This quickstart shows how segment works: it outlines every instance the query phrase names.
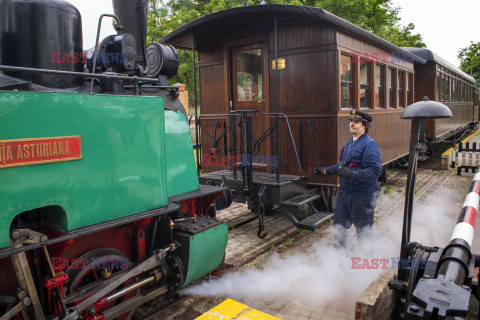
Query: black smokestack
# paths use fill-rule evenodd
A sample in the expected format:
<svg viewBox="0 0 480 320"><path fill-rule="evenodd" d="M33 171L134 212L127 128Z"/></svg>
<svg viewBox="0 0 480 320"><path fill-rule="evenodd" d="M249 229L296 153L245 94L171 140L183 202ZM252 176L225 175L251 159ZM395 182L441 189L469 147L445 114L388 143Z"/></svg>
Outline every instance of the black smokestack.
<svg viewBox="0 0 480 320"><path fill-rule="evenodd" d="M147 24L148 18L148 0L112 0L113 7L115 16L119 19L119 23L123 26L123 33L128 33L134 36L136 43L136 52L137 56L136 60L143 65L147 64L145 56L146 48Z"/></svg>

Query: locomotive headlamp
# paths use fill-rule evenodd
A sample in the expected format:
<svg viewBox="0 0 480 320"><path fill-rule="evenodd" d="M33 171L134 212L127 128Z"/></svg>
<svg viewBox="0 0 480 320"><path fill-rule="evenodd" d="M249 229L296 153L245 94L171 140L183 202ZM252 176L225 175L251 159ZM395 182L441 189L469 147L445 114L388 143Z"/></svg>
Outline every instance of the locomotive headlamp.
<svg viewBox="0 0 480 320"><path fill-rule="evenodd" d="M150 67L149 71L147 75L150 77L155 77L159 75L165 76L169 79L176 75L180 64L178 51L174 47L170 45L166 45L154 42L155 43L150 43L147 47L147 57Z"/></svg>

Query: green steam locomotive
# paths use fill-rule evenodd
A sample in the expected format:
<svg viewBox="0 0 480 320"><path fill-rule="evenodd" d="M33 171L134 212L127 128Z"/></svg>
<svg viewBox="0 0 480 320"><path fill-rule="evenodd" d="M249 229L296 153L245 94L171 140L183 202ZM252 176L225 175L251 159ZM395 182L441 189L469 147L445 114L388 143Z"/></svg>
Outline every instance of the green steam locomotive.
<svg viewBox="0 0 480 320"><path fill-rule="evenodd" d="M178 88L169 86L168 81L178 70L178 54L173 47L154 43L146 46L147 0L113 0L115 15L101 15L99 27L104 16L113 16L117 33L97 42L92 50L83 52L81 18L77 8L62 0L0 0L0 213L0 319L130 319L135 309L147 301L164 297L216 269L222 264L227 241L227 225L216 219L214 209L228 206L222 187L199 186L188 123L178 96Z"/></svg>

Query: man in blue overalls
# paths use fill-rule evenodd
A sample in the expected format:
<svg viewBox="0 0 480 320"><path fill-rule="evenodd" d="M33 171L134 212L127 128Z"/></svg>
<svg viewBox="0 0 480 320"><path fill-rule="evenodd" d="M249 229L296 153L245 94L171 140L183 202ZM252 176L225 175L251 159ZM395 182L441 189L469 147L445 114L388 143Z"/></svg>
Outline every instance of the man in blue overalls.
<svg viewBox="0 0 480 320"><path fill-rule="evenodd" d="M374 212L378 196L378 178L381 172L381 155L379 147L377 143L367 135L370 122L372 122L372 117L367 113L357 110L352 110L350 114L350 124L349 129L352 134L352 138L346 143L342 149L339 163L326 168L315 168L314 173L321 176L326 174L333 175L337 174L340 178L340 188L334 215L333 222L334 248L346 248L347 230L351 227L352 223L355 225L359 242L372 236L372 228L374 221Z"/></svg>

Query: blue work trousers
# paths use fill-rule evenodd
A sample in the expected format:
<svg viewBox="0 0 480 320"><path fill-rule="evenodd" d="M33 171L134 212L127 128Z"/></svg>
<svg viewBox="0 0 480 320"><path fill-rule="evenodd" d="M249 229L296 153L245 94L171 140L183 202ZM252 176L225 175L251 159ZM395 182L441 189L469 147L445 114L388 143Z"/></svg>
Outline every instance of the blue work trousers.
<svg viewBox="0 0 480 320"><path fill-rule="evenodd" d="M374 213L376 204L378 199L378 192L371 194L352 194L340 191L338 195L333 221L334 248L346 249L347 231L354 223L357 233L357 238L360 244L364 240L371 238L373 234Z"/></svg>

